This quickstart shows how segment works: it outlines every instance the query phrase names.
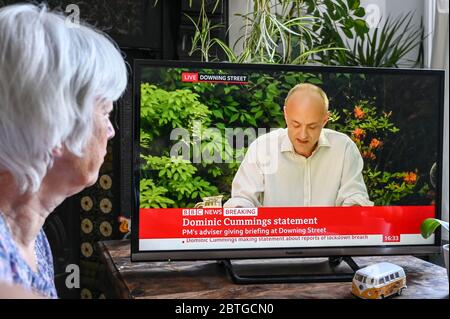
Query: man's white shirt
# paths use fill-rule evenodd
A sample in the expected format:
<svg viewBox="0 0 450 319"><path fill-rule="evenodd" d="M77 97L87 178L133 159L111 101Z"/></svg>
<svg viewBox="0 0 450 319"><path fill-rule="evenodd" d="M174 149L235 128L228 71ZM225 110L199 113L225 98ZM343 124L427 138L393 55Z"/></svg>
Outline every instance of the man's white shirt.
<svg viewBox="0 0 450 319"><path fill-rule="evenodd" d="M367 206L374 205L369 199L366 186L363 179L362 172L364 163L356 145L347 135L328 129L322 129L317 146L311 156L307 158L296 153L287 133L287 129L277 129L256 139L250 146L233 180L231 198L225 203L223 207L255 207L262 206L271 207L296 206L300 207L319 206L350 206L354 205Z"/></svg>

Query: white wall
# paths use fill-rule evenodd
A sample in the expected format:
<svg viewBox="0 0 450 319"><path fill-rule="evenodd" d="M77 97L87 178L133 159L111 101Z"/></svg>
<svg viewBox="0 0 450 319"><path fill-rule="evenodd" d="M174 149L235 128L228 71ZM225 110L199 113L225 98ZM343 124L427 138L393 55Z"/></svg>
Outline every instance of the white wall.
<svg viewBox="0 0 450 319"><path fill-rule="evenodd" d="M240 35L244 34L245 31L241 29L243 26L243 21L241 17L237 17L236 14L245 14L248 10L252 10L253 5L253 1L249 0L229 0L229 21L230 25L229 32L229 43L230 47L235 44ZM235 54L240 54L242 51L242 40L239 45L237 45L235 50Z"/></svg>

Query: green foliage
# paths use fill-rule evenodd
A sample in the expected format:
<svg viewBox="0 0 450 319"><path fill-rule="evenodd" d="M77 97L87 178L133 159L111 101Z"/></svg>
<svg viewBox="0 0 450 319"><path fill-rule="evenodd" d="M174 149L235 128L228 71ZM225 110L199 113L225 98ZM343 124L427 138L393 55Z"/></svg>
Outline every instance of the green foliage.
<svg viewBox="0 0 450 319"><path fill-rule="evenodd" d="M163 187L159 187L155 185L152 179L140 179L140 207L145 208L167 208L168 205L173 205L175 202L164 195L169 191Z"/></svg>
<svg viewBox="0 0 450 319"><path fill-rule="evenodd" d="M313 62L324 63L324 55L329 59L335 55L341 55L346 49L340 35L341 31L349 35L354 31L359 34L367 33L368 29L365 23L361 18L365 13L358 0L337 1L315 0L279 0L275 2L268 0L255 0L251 2L253 6L251 11L235 15L243 19L244 24L241 30L243 35L237 39L235 43L230 46L219 39L211 37L211 31L224 27L219 24L213 26L205 10L205 1L200 1L201 8L198 20L190 19L196 30L191 42L193 43L191 53L200 52L202 61L218 60L220 58L215 54L218 48L222 49L229 61L238 63L245 62L280 63L302 64ZM239 43L243 43L243 51L238 55L234 53ZM250 8L250 1L247 1L247 8Z"/></svg>
<svg viewBox="0 0 450 319"><path fill-rule="evenodd" d="M405 182L405 178L412 173L404 172L398 172L392 173L388 172L384 172L374 169L369 166L363 171L364 178L369 192L369 197L374 201L375 205L390 205L399 201L403 198L414 193L416 190L416 182Z"/></svg>
<svg viewBox="0 0 450 319"><path fill-rule="evenodd" d="M161 207L166 208L168 204L171 207L191 207L205 196L211 196L217 194L218 189L200 176L193 176L198 170L189 161L185 160L180 157L172 158L165 156L150 156L142 155L142 159L146 162L142 167L141 173L146 177L141 178L140 189L142 207Z"/></svg>
<svg viewBox="0 0 450 319"><path fill-rule="evenodd" d="M413 50L420 45L423 40L423 26L415 27L412 26L413 13L399 16L395 21L390 17L387 18L383 26L377 27L372 34L366 33L356 35L352 50L347 51L345 58L341 61L348 65L378 67L400 67L400 61ZM418 61L410 61L405 63L406 66L417 66Z"/></svg>
<svg viewBox="0 0 450 319"><path fill-rule="evenodd" d="M365 167L363 171L363 175L369 194L369 198L377 205L390 205L394 203L398 203L402 198L417 192L423 194L428 191L428 186L425 182L419 189L419 172L415 171L405 172L390 172L379 169L379 158L387 141L392 140L390 137L398 133L399 129L392 123L391 119L392 113L379 112L373 101L364 100L360 101L351 109L344 108L342 112L332 111L328 127L335 130L345 133L350 136L357 146L365 162Z"/></svg>
<svg viewBox="0 0 450 319"><path fill-rule="evenodd" d="M421 235L425 238L427 238L431 236L439 226L440 226L444 227L448 232L449 230L449 223L438 219L432 218L427 218L422 222L421 227Z"/></svg>
<svg viewBox="0 0 450 319"><path fill-rule="evenodd" d="M192 202L200 201L202 197L214 195L218 192L217 188L199 176L194 176L197 172L197 168L181 157L169 157L167 146L163 142L174 128L185 128L188 132L188 138L195 135L194 120L205 127L209 125L211 113L206 105L199 101L199 96L188 89L169 91L164 90L144 82L141 86L141 133L140 137L142 153L163 153L162 156L142 155L143 164L141 170L142 177L141 182L141 201L145 207L189 207L193 206ZM193 145L193 140L182 140L189 149ZM212 147L208 143L202 148Z"/></svg>
<svg viewBox="0 0 450 319"><path fill-rule="evenodd" d="M189 55L192 55L199 50L202 61L208 62L210 58L210 52L213 48L215 44L215 40L211 38L211 32L215 29L219 29L225 27L221 24L212 25L209 19L206 14L204 1L201 1L201 7L199 17L197 22L192 19L189 15L185 14L186 17L191 21L195 28L194 36L192 39L192 46ZM216 6L218 5L219 1L217 1Z"/></svg>
<svg viewBox="0 0 450 319"><path fill-rule="evenodd" d="M329 65L346 65L345 60L348 52L345 39L348 38L353 39L356 35L363 38L369 31L367 24L362 18L365 16L365 10L361 5L359 0L340 1L323 1L309 0L305 2L307 9L307 13L318 18L320 23L312 28L319 34L317 46L324 46L330 45L342 48L344 50L318 52L318 58L319 62ZM341 36L345 34L346 38Z"/></svg>
<svg viewBox="0 0 450 319"><path fill-rule="evenodd" d="M228 45L221 40L211 36L211 32L224 27L220 24L213 25L205 10L206 0L202 0L200 14L197 22L188 16L196 30L192 42L191 55L199 51L201 61L221 60L217 53L221 50L230 62L238 63L249 62L295 64L303 64L312 63L316 64L381 67L399 67L401 62L410 52L419 46L419 54L416 61L408 61L405 65L418 66L423 56L424 29L422 25L416 28L412 26L413 11L393 20L389 16L383 25L378 25L371 33L364 18L366 13L359 0L340 0L336 1L322 0L259 0L247 1L248 12L237 14L244 22L240 36L233 45ZM236 54L236 48L242 46L242 53ZM215 0L215 9L220 1ZM349 45L349 39L353 40L353 45ZM254 3L251 10L250 3Z"/></svg>
<svg viewBox="0 0 450 319"><path fill-rule="evenodd" d="M142 207L189 207L193 206L192 202L201 201L202 197L216 194L218 190L207 181L198 176L194 176L198 169L189 162L181 157L169 157L167 147L164 143L173 128L184 128L189 131L188 137L195 134L194 120L205 126L209 126L211 113L206 105L199 101L199 95L187 89L170 91L163 90L144 82L141 86L141 148L143 153L154 152L162 152L163 156L142 155L143 164L141 170L142 177L140 186ZM186 139L185 143L187 147L192 146L192 141ZM205 148L212 146L208 144Z"/></svg>
<svg viewBox="0 0 450 319"><path fill-rule="evenodd" d="M155 138L154 134L160 136L160 131L149 129L156 127L162 127L166 126L170 128L184 127L185 128L192 128L192 121L198 121L204 123L208 123L211 113L206 105L202 104L199 100L198 94L193 94L189 89L177 90L169 92L144 82L141 86L141 127L144 128L144 135L141 131L141 141L147 144Z"/></svg>
<svg viewBox="0 0 450 319"><path fill-rule="evenodd" d="M330 128L343 132L349 135L349 136L353 134L355 142L360 143L360 139L354 135L356 129L361 129L365 132L360 136L369 137L385 137L389 133L396 133L400 130L391 122L392 113L387 113L383 112L380 114L379 109L372 101L364 100L360 100L355 106L349 109L347 108L342 108L342 120L344 121L330 123ZM340 118L339 112L334 111L335 114L331 117L333 118L337 116Z"/></svg>
<svg viewBox="0 0 450 319"><path fill-rule="evenodd" d="M189 161L185 160L181 157L174 157L170 158L165 156L160 157L154 156L150 156L143 155L141 156L147 163L143 165L143 169L157 170L159 178L163 178L172 179L176 181L180 180L183 181L187 181L197 170Z"/></svg>

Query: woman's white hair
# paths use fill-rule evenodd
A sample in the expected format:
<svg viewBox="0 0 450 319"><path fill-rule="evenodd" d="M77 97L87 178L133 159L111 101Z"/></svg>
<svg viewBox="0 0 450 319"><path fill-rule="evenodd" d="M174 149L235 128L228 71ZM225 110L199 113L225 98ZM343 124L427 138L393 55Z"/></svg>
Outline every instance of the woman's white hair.
<svg viewBox="0 0 450 319"><path fill-rule="evenodd" d="M69 22L63 14L49 11L46 7L27 4L6 6L0 10L0 172L6 170L14 176L22 192L34 192L38 190L43 179L53 162L52 151L57 147L66 146L68 150L78 156L82 156L83 148L92 131L92 122L94 103L99 100L114 101L121 96L126 87L127 79L127 70L124 60L117 47L108 37L86 25L75 25Z"/></svg>

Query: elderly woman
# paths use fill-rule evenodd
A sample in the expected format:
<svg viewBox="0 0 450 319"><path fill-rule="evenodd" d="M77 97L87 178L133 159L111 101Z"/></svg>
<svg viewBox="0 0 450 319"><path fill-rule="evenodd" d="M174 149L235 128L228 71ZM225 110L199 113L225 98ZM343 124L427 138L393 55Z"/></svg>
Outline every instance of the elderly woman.
<svg viewBox="0 0 450 319"><path fill-rule="evenodd" d="M95 183L106 152L107 141L115 135L109 118L114 101L120 97L126 87L127 75L124 60L115 45L102 34L85 25L73 25L61 14L49 12L46 8L32 5L12 5L0 9L0 297L31 297L38 296L56 298L52 255L46 236L42 228L47 217L64 199Z"/></svg>

